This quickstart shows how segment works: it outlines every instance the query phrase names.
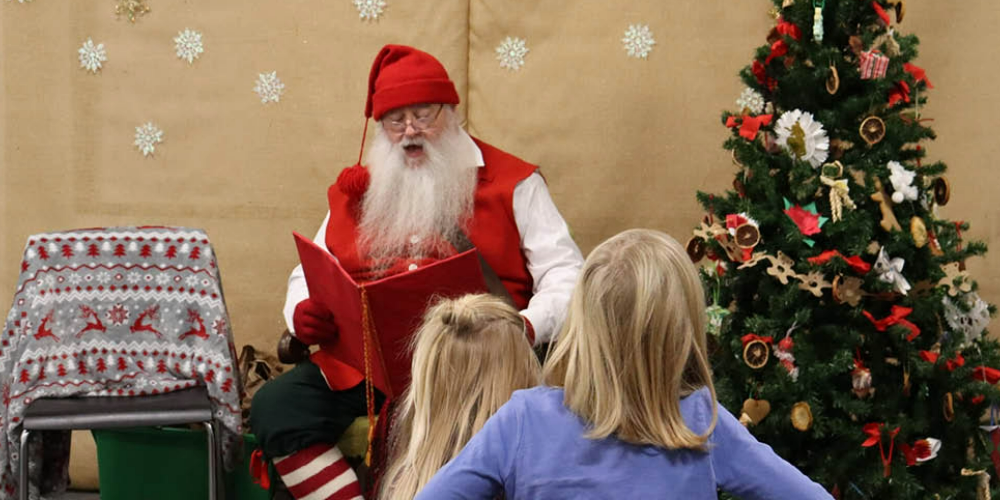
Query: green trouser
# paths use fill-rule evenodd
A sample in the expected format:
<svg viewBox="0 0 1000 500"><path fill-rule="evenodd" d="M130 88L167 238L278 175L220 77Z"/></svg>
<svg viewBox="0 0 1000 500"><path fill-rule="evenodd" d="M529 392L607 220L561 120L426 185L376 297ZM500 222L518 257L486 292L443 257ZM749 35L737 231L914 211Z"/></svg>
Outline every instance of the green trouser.
<svg viewBox="0 0 1000 500"><path fill-rule="evenodd" d="M364 382L344 391L332 391L328 386L318 366L310 361L303 361L291 370L268 382L255 395L251 404L250 427L266 457L272 460L319 443L335 444L357 417L367 415ZM376 414L385 400L384 396L376 390L375 408Z"/></svg>

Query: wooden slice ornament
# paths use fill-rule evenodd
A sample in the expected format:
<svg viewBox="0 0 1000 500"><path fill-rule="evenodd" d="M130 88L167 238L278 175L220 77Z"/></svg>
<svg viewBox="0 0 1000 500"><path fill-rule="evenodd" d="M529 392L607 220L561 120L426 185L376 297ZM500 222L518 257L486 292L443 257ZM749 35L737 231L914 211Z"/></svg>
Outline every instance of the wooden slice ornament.
<svg viewBox="0 0 1000 500"><path fill-rule="evenodd" d="M863 120L859 129L859 133L862 138L870 147L880 142L884 137L886 132L886 126L883 120L876 116L869 116Z"/></svg>
<svg viewBox="0 0 1000 500"><path fill-rule="evenodd" d="M836 93L839 89L840 82L839 77L837 70L835 66L831 64L829 67L830 73L826 81L826 89L828 93L832 95Z"/></svg>
<svg viewBox="0 0 1000 500"><path fill-rule="evenodd" d="M804 432L809 430L813 423L813 418L809 404L806 402L797 402L792 408L790 416L793 427L798 430Z"/></svg>
<svg viewBox="0 0 1000 500"><path fill-rule="evenodd" d="M755 339L746 343L743 350L743 358L746 364L753 369L759 369L765 366L769 358L769 353L770 349L766 343L760 340Z"/></svg>
<svg viewBox="0 0 1000 500"><path fill-rule="evenodd" d="M698 237L692 237L688 242L686 246L686 250L693 263L697 263L705 257L706 253L706 245L703 239Z"/></svg>
<svg viewBox="0 0 1000 500"><path fill-rule="evenodd" d="M940 176L935 179L933 189L935 203L940 206L945 206L950 199L950 184L945 176Z"/></svg>
<svg viewBox="0 0 1000 500"><path fill-rule="evenodd" d="M735 241L738 246L745 249L754 248L760 241L760 233L758 228L753 224L749 223L745 223L735 228Z"/></svg>

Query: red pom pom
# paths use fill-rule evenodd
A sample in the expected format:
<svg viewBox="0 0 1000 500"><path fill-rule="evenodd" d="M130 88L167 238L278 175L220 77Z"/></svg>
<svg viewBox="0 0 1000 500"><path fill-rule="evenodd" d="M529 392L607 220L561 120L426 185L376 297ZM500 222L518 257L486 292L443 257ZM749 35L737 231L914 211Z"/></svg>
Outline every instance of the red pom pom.
<svg viewBox="0 0 1000 500"><path fill-rule="evenodd" d="M359 164L343 169L339 176L336 183L339 189L350 198L355 199L360 199L368 189L370 178L368 170Z"/></svg>

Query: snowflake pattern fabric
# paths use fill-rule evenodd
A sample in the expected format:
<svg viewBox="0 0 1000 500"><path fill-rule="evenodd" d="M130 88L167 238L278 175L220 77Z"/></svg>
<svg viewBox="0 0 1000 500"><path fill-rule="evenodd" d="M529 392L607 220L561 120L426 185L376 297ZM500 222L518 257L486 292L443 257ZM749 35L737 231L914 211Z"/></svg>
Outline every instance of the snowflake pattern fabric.
<svg viewBox="0 0 1000 500"><path fill-rule="evenodd" d="M178 33L178 36L174 38L175 46L175 51L178 58L185 60L190 64L204 52L202 41L202 33L186 29Z"/></svg>
<svg viewBox="0 0 1000 500"><path fill-rule="evenodd" d="M95 73L102 68L102 64L107 61L107 55L103 43L95 45L91 38L88 38L78 50L80 66L90 72Z"/></svg>
<svg viewBox="0 0 1000 500"><path fill-rule="evenodd" d="M359 13L359 18L364 21L375 21L379 19L383 13L386 6L385 0L354 0L354 4Z"/></svg>
<svg viewBox="0 0 1000 500"><path fill-rule="evenodd" d="M280 98L284 91L285 86L277 76L275 71L268 73L260 73L256 82L254 90L261 98L261 103L264 104L271 102L279 102Z"/></svg>
<svg viewBox="0 0 1000 500"><path fill-rule="evenodd" d="M516 71L520 70L524 65L524 60L526 55L529 50L526 46L525 40L515 37L507 36L495 50L501 68Z"/></svg>
<svg viewBox="0 0 1000 500"><path fill-rule="evenodd" d="M636 58L647 59L648 56L656 42L648 25L640 24L635 24L629 26L624 35L622 42L625 50L628 56Z"/></svg>
<svg viewBox="0 0 1000 500"><path fill-rule="evenodd" d="M18 437L25 408L35 399L45 397L99 396L122 397L167 393L199 385L206 387L221 433L225 463L231 467L240 453L242 426L236 354L216 260L207 235L198 229L162 227L121 227L38 234L28 238L12 306L0 335L4 341L0 354L0 388L4 395L0 414L0 498L16 497L17 466L21 458L53 465L68 458L68 449L52 449L49 438L57 442L62 434L41 434L40 445L24 457L19 456ZM65 468L45 467L45 477L33 479L32 484L65 485ZM189 276L197 277L195 286L186 285ZM158 285L165 275L167 286Z"/></svg>
<svg viewBox="0 0 1000 500"><path fill-rule="evenodd" d="M747 86L736 101L737 108L741 111L746 110L751 114L757 115L762 113L765 106L765 102L763 96L755 90Z"/></svg>
<svg viewBox="0 0 1000 500"><path fill-rule="evenodd" d="M142 152L145 157L155 152L155 145L162 142L163 138L163 132L150 121L145 124L135 128L135 136L134 145Z"/></svg>

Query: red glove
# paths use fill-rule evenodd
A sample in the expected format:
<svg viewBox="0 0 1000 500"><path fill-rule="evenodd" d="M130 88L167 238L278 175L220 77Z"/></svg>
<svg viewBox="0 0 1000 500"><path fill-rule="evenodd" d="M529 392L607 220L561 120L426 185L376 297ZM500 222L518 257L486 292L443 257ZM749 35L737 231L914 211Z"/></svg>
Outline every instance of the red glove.
<svg viewBox="0 0 1000 500"><path fill-rule="evenodd" d="M294 334L296 338L307 345L311 345L329 342L336 338L338 331L333 315L317 301L307 297L296 305L293 315Z"/></svg>

